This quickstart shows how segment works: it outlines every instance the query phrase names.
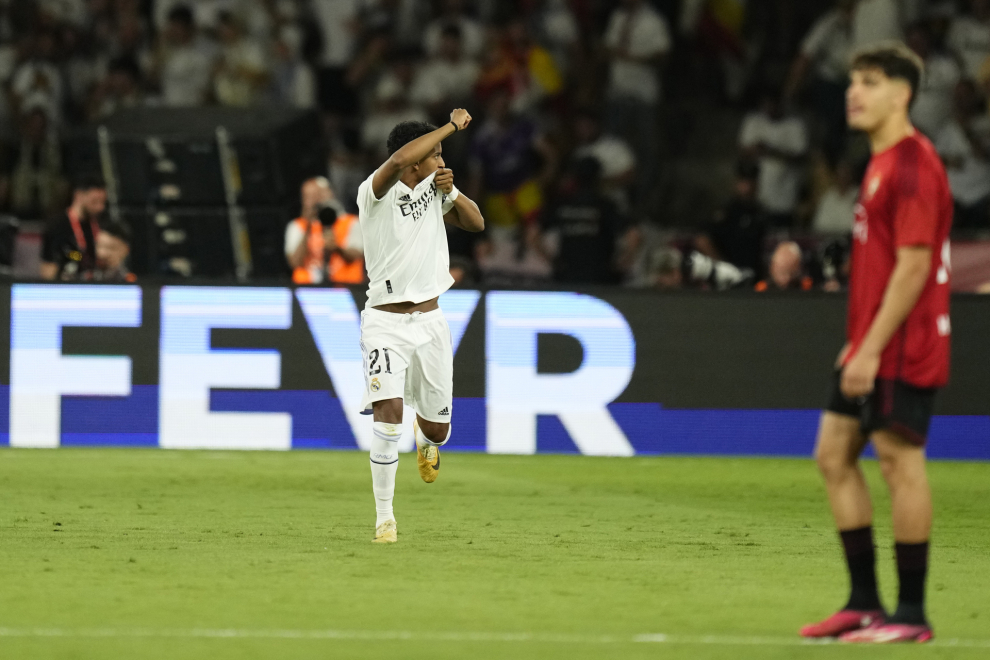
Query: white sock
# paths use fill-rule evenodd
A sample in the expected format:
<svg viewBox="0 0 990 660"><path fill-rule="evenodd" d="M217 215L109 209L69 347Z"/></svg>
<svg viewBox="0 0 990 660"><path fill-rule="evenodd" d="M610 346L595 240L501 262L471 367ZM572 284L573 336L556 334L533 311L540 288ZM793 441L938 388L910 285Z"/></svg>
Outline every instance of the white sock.
<svg viewBox="0 0 990 660"><path fill-rule="evenodd" d="M434 442L428 439L422 431L418 424L414 426L416 444L420 447L431 445L439 447L444 445L450 440L452 429L452 425L448 425L448 432L446 437L441 443Z"/></svg>
<svg viewBox="0 0 990 660"><path fill-rule="evenodd" d="M371 445L370 460L377 516L376 521L376 527L389 520L394 520L393 505L395 482L399 456L398 445L402 430L401 424L391 424L380 422L374 422L374 434Z"/></svg>

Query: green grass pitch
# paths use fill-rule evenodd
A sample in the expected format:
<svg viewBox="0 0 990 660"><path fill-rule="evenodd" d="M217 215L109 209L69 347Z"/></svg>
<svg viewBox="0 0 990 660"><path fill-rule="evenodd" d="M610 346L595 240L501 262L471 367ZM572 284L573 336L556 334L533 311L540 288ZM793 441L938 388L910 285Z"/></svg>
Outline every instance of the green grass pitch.
<svg viewBox="0 0 990 660"><path fill-rule="evenodd" d="M26 658L239 658L534 658L990 658L990 464L937 463L930 466L937 512L928 592L937 643L928 647L801 646L794 633L801 624L829 614L846 596L846 577L817 472L808 460L650 458L604 459L570 456L516 457L445 453L440 479L430 486L420 482L412 455L400 461L396 506L400 542L394 546L371 545L374 515L367 455L356 452L259 453L84 449L37 451L3 449L0 457L0 658ZM895 596L888 501L875 464L866 464L876 503L881 586L888 605Z"/></svg>

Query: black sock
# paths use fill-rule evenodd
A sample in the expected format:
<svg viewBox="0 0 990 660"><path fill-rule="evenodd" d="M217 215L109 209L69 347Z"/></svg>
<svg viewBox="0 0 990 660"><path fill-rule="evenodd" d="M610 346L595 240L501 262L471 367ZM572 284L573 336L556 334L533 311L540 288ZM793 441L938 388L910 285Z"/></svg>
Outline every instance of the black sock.
<svg viewBox="0 0 990 660"><path fill-rule="evenodd" d="M929 542L911 544L905 543L895 543L895 549L899 579L899 600L897 609L890 621L896 623L920 625L926 623L924 608L924 594L928 563Z"/></svg>
<svg viewBox="0 0 990 660"><path fill-rule="evenodd" d="M875 567L875 550L871 525L863 528L840 532L851 580L851 593L849 601L844 609L861 610L875 610L882 609L878 595Z"/></svg>

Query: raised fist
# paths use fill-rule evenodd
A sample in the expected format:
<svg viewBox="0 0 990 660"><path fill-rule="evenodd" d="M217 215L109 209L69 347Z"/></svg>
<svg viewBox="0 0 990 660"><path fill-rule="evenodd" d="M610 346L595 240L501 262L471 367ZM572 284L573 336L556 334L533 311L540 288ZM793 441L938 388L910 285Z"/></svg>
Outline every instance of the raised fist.
<svg viewBox="0 0 990 660"><path fill-rule="evenodd" d="M470 123L472 119L471 115L464 109L455 109L450 116L452 122L461 130L465 129Z"/></svg>

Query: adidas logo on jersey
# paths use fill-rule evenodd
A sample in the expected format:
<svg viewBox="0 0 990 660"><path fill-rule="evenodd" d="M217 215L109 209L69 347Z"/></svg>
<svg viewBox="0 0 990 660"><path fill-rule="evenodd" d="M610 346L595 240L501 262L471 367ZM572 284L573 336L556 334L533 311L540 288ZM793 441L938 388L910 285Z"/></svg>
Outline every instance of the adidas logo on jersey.
<svg viewBox="0 0 990 660"><path fill-rule="evenodd" d="M450 415L448 406L447 408L446 406L443 410L438 413L438 415L444 416L448 416Z"/></svg>
<svg viewBox="0 0 990 660"><path fill-rule="evenodd" d="M409 194L406 194L399 197L400 202L401 201L407 202L411 201L411 198Z"/></svg>

